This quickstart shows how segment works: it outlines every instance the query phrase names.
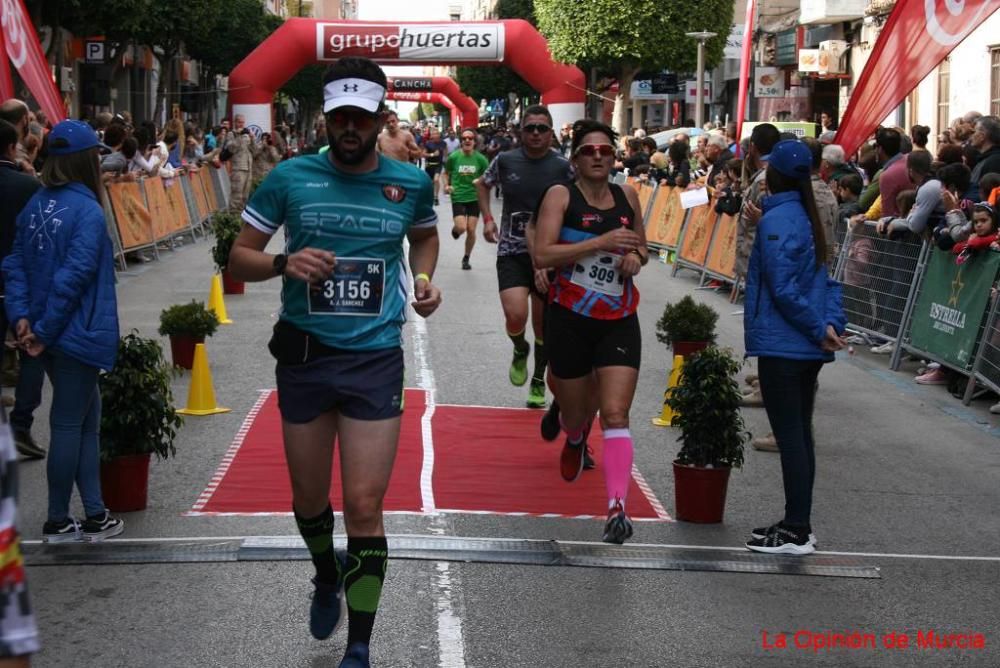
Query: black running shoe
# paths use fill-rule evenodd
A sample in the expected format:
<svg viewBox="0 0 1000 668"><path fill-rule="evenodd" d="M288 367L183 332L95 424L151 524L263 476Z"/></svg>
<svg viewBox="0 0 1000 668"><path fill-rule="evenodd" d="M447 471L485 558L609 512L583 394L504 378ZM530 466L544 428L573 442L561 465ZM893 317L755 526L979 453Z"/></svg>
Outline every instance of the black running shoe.
<svg viewBox="0 0 1000 668"><path fill-rule="evenodd" d="M553 400L545 414L542 418L540 424L540 429L542 438L547 441L554 441L558 436L561 429L559 418L560 411L558 402Z"/></svg>
<svg viewBox="0 0 1000 668"><path fill-rule="evenodd" d="M797 531L780 523L770 528L764 538L754 538L747 542L746 546L749 550L759 552L771 554L786 554L798 556L808 555L814 552L815 548L810 539L809 533L804 531Z"/></svg>
<svg viewBox="0 0 1000 668"><path fill-rule="evenodd" d="M120 519L112 517L106 509L101 515L93 516L88 516L82 523L82 536L84 541L93 542L99 542L111 537L121 534L124 530L124 522Z"/></svg>
<svg viewBox="0 0 1000 668"><path fill-rule="evenodd" d="M755 539L764 539L768 533L776 529L780 523L776 523L768 527L764 527L754 528L751 532L751 537ZM808 535L809 537L809 541L814 547L817 545L817 541L815 533L810 532Z"/></svg>
<svg viewBox="0 0 1000 668"><path fill-rule="evenodd" d="M369 668L369 645L363 642L353 642L347 649L344 656L339 665L339 668Z"/></svg>
<svg viewBox="0 0 1000 668"><path fill-rule="evenodd" d="M633 526L631 521L626 514L622 503L620 499L616 499L609 511L602 539L603 542L618 544L622 544L633 535Z"/></svg>
<svg viewBox="0 0 1000 668"><path fill-rule="evenodd" d="M470 270L472 269L471 265L469 261L469 256L463 256L461 267L464 270Z"/></svg>
<svg viewBox="0 0 1000 668"><path fill-rule="evenodd" d="M72 517L69 517L60 522L46 521L43 526L42 540L46 543L55 543L77 541L81 540L81 532L80 523Z"/></svg>

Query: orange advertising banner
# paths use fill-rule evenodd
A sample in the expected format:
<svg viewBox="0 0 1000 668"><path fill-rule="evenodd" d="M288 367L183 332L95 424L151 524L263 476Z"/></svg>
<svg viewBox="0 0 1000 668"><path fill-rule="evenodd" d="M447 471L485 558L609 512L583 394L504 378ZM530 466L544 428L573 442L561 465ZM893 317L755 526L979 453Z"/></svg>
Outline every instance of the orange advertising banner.
<svg viewBox="0 0 1000 668"><path fill-rule="evenodd" d="M715 236L706 263L706 269L714 273L735 280L735 270L737 227L737 217L732 215L721 215L716 225Z"/></svg>
<svg viewBox="0 0 1000 668"><path fill-rule="evenodd" d="M187 207L183 192L181 183L179 179L188 177L182 175L176 178L167 180L163 182L163 187L167 197L167 201L170 209L171 226L171 232L176 232L189 228L191 224L189 211Z"/></svg>
<svg viewBox="0 0 1000 668"><path fill-rule="evenodd" d="M157 242L169 236L174 228L174 223L172 216L171 208L164 190L161 177L154 177L144 180L144 187L150 214L152 218L154 235Z"/></svg>
<svg viewBox="0 0 1000 668"><path fill-rule="evenodd" d="M708 248L718 216L711 205L701 205L691 209L685 231L682 246L679 252L679 258L690 264L701 266L705 263L708 252Z"/></svg>
<svg viewBox="0 0 1000 668"><path fill-rule="evenodd" d="M671 248L676 248L684 222L685 211L681 206L679 188L662 186L657 190L650 213L646 218L646 235L648 243Z"/></svg>
<svg viewBox="0 0 1000 668"><path fill-rule="evenodd" d="M201 172L189 174L190 184L198 214L199 221L202 221L209 217L212 212L209 202L205 192L201 176ZM202 169L204 172L207 168Z"/></svg>
<svg viewBox="0 0 1000 668"><path fill-rule="evenodd" d="M151 215L145 205L138 183L133 182L108 183L107 191L115 215L116 223L123 251L150 244L154 241L153 236Z"/></svg>
<svg viewBox="0 0 1000 668"><path fill-rule="evenodd" d="M205 193L205 197L212 212L220 210L220 205L212 181L212 177L211 168L203 168L199 173L200 179Z"/></svg>
<svg viewBox="0 0 1000 668"><path fill-rule="evenodd" d="M655 190L655 186L650 184L647 182L640 182L637 187L637 192L640 205L640 215L644 215Z"/></svg>

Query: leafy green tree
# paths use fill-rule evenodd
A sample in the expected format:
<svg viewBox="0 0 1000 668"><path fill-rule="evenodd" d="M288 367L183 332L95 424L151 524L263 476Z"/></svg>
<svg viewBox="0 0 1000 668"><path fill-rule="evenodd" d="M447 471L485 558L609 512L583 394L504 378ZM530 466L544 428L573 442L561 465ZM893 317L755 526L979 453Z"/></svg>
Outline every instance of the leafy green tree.
<svg viewBox="0 0 1000 668"><path fill-rule="evenodd" d="M302 69L279 90L279 94L286 96L291 100L296 112L296 124L302 133L308 131L306 125L322 107L323 95L323 86L322 81L326 66L321 64L313 64Z"/></svg>
<svg viewBox="0 0 1000 668"><path fill-rule="evenodd" d="M482 99L506 98L508 93L513 92L520 98L529 97L537 97L538 93L517 74L506 66L494 66L457 66L456 71L456 83L463 92L478 103ZM496 14L498 19L523 19L535 26L534 0L499 0L496 7ZM508 44L506 48L517 48L516 45Z"/></svg>
<svg viewBox="0 0 1000 668"><path fill-rule="evenodd" d="M208 29L188 37L185 41L185 47L188 54L199 61L209 75L226 75L235 67L268 36L282 24L282 19L265 11L260 0L227 0L224 10L217 11L210 19Z"/></svg>
<svg viewBox="0 0 1000 668"><path fill-rule="evenodd" d="M547 37L552 56L560 62L592 65L613 74L620 87L616 96L613 125L618 132L625 132L625 111L630 100L629 90L636 74L641 70L668 69L676 72L695 71L697 58L697 41L686 36L686 32L707 31L718 33L705 44L705 66L709 70L721 61L727 37L731 29L734 7L732 0L701 0L697 3L682 0L535 0L535 11L540 31Z"/></svg>

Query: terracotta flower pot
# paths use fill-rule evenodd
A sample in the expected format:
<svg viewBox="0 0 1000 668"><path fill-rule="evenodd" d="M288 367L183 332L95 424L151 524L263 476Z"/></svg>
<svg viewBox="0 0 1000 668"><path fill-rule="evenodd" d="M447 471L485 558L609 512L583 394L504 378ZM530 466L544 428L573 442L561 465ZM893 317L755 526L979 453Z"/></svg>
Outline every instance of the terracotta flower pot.
<svg viewBox="0 0 1000 668"><path fill-rule="evenodd" d="M175 335L171 335L170 338L171 353L173 365L189 370L192 369L196 343L204 343L204 337L195 337Z"/></svg>
<svg viewBox="0 0 1000 668"><path fill-rule="evenodd" d="M223 271L222 276L223 290L224 294L229 294L240 295L244 294L245 288L245 282L232 278L228 271Z"/></svg>
<svg viewBox="0 0 1000 668"><path fill-rule="evenodd" d="M103 500L107 509L118 512L128 512L142 510L147 507L148 495L148 477L150 453L119 456L108 462L101 462L101 484Z"/></svg>
<svg viewBox="0 0 1000 668"><path fill-rule="evenodd" d="M708 347L709 343L701 341L674 341L672 344L673 355L682 355L686 360L696 353Z"/></svg>
<svg viewBox="0 0 1000 668"><path fill-rule="evenodd" d="M705 468L683 465L673 462L675 485L675 511L678 520L696 523L718 523L722 521L724 512L730 468Z"/></svg>

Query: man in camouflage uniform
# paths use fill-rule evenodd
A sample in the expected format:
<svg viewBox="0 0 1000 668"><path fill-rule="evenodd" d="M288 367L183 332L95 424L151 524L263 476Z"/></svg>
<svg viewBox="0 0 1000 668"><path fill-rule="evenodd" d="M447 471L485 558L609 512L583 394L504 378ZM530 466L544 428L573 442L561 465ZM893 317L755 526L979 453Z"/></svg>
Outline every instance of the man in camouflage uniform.
<svg viewBox="0 0 1000 668"><path fill-rule="evenodd" d="M230 211L238 214L242 213L250 191L253 160L251 148L254 142L253 136L245 126L245 117L238 113L234 119L234 127L232 132L228 134L224 147L231 153L230 162L231 166L230 175L231 190L229 207Z"/></svg>

